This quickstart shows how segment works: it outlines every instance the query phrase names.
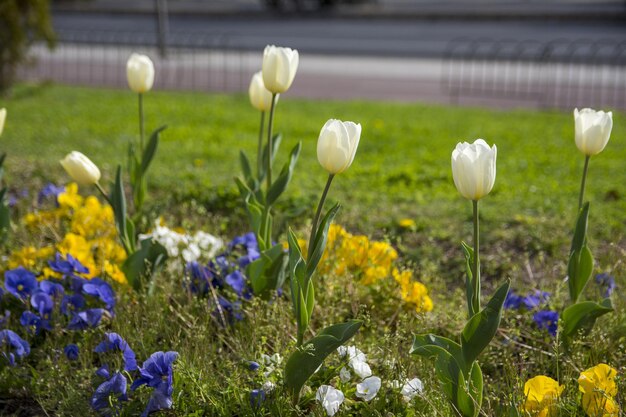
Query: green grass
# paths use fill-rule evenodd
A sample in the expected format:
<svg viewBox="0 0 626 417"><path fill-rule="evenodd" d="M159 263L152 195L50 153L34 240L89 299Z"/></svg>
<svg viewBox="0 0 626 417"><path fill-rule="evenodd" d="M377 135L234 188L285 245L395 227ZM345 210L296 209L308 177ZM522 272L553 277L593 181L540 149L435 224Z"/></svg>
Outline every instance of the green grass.
<svg viewBox="0 0 626 417"><path fill-rule="evenodd" d="M507 277L520 292L534 287L554 293L554 308L563 304L567 290L563 281L584 158L574 145L572 113L522 110L508 111L360 101L340 102L295 100L286 95L280 100L274 129L285 136L278 164L297 141L304 142L296 173L283 201L280 230L289 224L303 231L326 178L316 159L316 141L320 128L329 117L360 122L364 128L354 165L335 180L329 198L344 205L336 221L353 232L391 241L399 250L404 264L413 266L416 276L429 287L435 303L433 314L417 315L389 303L365 303L374 298L349 277L334 277L319 289L313 329L353 317L364 319L366 324L354 342L369 355L373 372L385 381L417 376L425 382L426 394L408 407L386 387L372 403L353 403L339 415L410 416L452 415L434 377L432 362L408 356L412 332L433 332L453 337L464 325L462 278L464 269L460 240L471 241L471 204L460 197L451 179L450 154L456 143L481 137L498 146L497 179L493 192L481 202L482 263L486 294ZM270 304L257 300L245 306L246 321L226 330L216 324L205 302L186 295L180 288L180 270L172 267L159 275L159 285L154 297L139 296L121 288L118 314L108 327L124 336L142 359L157 350L178 350L173 415L291 415L293 408L279 390L261 411L249 406L248 393L263 380L245 369L243 361L276 351L286 357L293 348L295 329L287 299ZM588 240L596 258L596 271L612 272L617 282L616 313L600 319L593 333L557 356L553 339L534 329L530 315L507 312L502 327L513 343L499 336L480 359L485 375L485 416L505 415L505 409L521 399L524 379L541 373L559 378L566 386L561 416L581 416L575 381L578 371L604 361L621 370L623 407L626 331L625 302L618 289L626 286L624 267L626 213L624 115L614 113L614 129L607 149L591 161L586 198L592 203ZM230 238L248 229L232 178L239 173L238 154L240 148L254 156L259 118L244 96L154 92L145 97L147 131L167 123L150 178L152 194L148 209L152 216L163 215L170 225L204 230ZM80 150L100 166L105 184L111 181L116 165L125 163L126 143L136 135L136 98L128 92L54 86L20 86L6 103L9 112L0 148L7 151L7 178L13 189L36 188L47 181L68 181L58 162L68 151ZM69 340L64 334L38 341L41 348L28 360L32 368L5 369L0 376L0 396L9 411L20 407L25 414L86 415L96 357L89 352L102 336L101 329L72 337L83 347L80 364L67 364L58 353ZM416 230L400 233L394 224L401 218L415 219ZM305 395L304 409L320 416L325 413L313 404L314 391ZM140 411L145 399L132 404L128 414ZM597 298L591 283L587 295ZM18 234L14 246L27 237Z"/></svg>

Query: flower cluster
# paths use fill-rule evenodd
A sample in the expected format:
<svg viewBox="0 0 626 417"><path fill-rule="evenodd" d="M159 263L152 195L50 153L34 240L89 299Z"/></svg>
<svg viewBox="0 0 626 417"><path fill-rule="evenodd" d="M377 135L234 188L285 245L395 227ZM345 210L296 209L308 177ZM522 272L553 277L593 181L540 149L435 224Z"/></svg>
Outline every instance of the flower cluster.
<svg viewBox="0 0 626 417"><path fill-rule="evenodd" d="M504 309L513 309L527 311L534 311L533 316L533 320L539 329L545 329L552 337L556 336L558 325L559 315L557 311L549 310L544 308L552 294L544 291L536 290L528 293L524 296L517 294L514 290L510 290L507 294L504 304Z"/></svg>
<svg viewBox="0 0 626 417"><path fill-rule="evenodd" d="M600 364L581 372L578 380L579 390L582 394L582 408L589 417L618 417L620 410L615 398L617 394L617 386L615 380L617 373L615 369L605 364ZM565 387L550 377L540 375L530 379L525 383L524 390L525 400L521 409L533 417L550 417L558 415L557 402Z"/></svg>
<svg viewBox="0 0 626 417"><path fill-rule="evenodd" d="M141 241L150 238L157 242L165 248L170 258L177 258L182 257L185 263L198 262L202 256L203 258L210 259L223 247L223 243L221 239L203 231L198 231L192 235L187 233L183 230L174 230L165 226L163 219L159 219L151 233L138 236Z"/></svg>
<svg viewBox="0 0 626 417"><path fill-rule="evenodd" d="M20 323L27 331L36 335L43 331L52 331L56 323L69 330L82 330L98 326L104 317L113 317L116 302L115 293L110 284L99 278L85 279L89 272L87 268L70 255L64 256L57 252L56 260L48 262L50 269L62 278L38 281L34 273L23 267L5 271L4 290L6 294L2 296L2 302L12 306L17 305L21 312ZM5 298L9 297L18 300L18 304Z"/></svg>
<svg viewBox="0 0 626 417"><path fill-rule="evenodd" d="M346 231L342 226L333 224L329 227L327 247L318 270L323 274L343 275L348 274L356 277L363 286L372 286L390 277L399 285L399 292L403 301L419 312L427 312L432 310L433 304L425 285L413 279L413 274L410 270L400 271L394 264L398 257L397 251L387 242L369 240L365 235L354 235ZM300 240L299 244L306 253L306 242Z"/></svg>
<svg viewBox="0 0 626 417"><path fill-rule="evenodd" d="M231 323L235 320L241 320L244 316L240 313L242 300L249 300L253 294L247 278L244 273L246 266L260 257L260 253L254 233L247 233L232 240L221 253L205 265L201 265L197 262L191 262L187 264L187 280L186 285L190 292L209 296L209 302L215 309L214 314L218 321Z"/></svg>
<svg viewBox="0 0 626 417"><path fill-rule="evenodd" d="M57 252L64 256L70 255L89 271L83 276L88 279L107 276L117 282L126 283L126 278L120 267L126 258L125 252L118 242L113 212L111 206L101 204L95 196L84 197L78 194L78 185L72 183L63 188L50 184L44 187L38 195L39 210L26 215L22 220L30 231L48 237L47 241L54 241L54 245L38 247L34 246L25 246L11 253L8 264L9 269L14 269L20 266L33 270L40 270L43 278L61 279L62 275L45 263ZM52 200L51 209L45 206Z"/></svg>
<svg viewBox="0 0 626 417"><path fill-rule="evenodd" d="M95 352L105 356L104 364L96 371L96 376L106 379L96 389L91 400L91 405L94 410L104 415L118 414L124 402L129 400L127 389L128 384L127 375L138 375L129 389L133 391L144 385L153 389L152 394L144 411L142 417L159 410L170 409L173 403L172 397L173 391L173 364L178 356L178 352L155 352L139 367L136 361L135 353L126 341L118 333L107 333L104 340L95 348Z"/></svg>

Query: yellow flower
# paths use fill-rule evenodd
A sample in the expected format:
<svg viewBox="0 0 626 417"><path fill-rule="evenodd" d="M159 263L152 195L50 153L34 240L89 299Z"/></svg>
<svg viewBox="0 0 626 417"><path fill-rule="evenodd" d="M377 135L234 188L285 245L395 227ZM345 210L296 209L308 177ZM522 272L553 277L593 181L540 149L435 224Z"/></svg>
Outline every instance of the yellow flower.
<svg viewBox="0 0 626 417"><path fill-rule="evenodd" d="M396 281L400 284L400 292L402 298L405 303L413 305L417 313L432 311L433 307L432 299L428 295L428 291L425 285L412 279L412 275L411 271L407 270L400 272L397 268L393 268L392 275Z"/></svg>
<svg viewBox="0 0 626 417"><path fill-rule="evenodd" d="M564 389L564 385L559 385L558 382L546 376L540 375L526 381L524 388L525 401L522 408L533 417L552 417L557 415L556 404L560 396Z"/></svg>
<svg viewBox="0 0 626 417"><path fill-rule="evenodd" d="M105 261L104 268L105 273L113 280L122 284L128 284L127 279L125 275L116 264L114 264Z"/></svg>
<svg viewBox="0 0 626 417"><path fill-rule="evenodd" d="M385 242L370 242L368 250L368 256L369 260L374 266L379 267L390 269L393 262L397 259L398 255L396 251L392 246Z"/></svg>
<svg viewBox="0 0 626 417"><path fill-rule="evenodd" d="M414 228L416 225L415 221L413 219L405 218L406 219L401 219L398 223L398 224L401 228L408 229Z"/></svg>
<svg viewBox="0 0 626 417"><path fill-rule="evenodd" d="M83 202L83 197L78 194L78 185L75 183L69 183L65 188L65 192L58 195L57 200L61 208L68 208L75 209L81 206Z"/></svg>
<svg viewBox="0 0 626 417"><path fill-rule="evenodd" d="M617 386L615 379L618 371L606 364L599 364L582 372L578 379L579 389L583 394L582 402L583 408L589 417L616 417L619 413L619 407L613 398L617 393Z"/></svg>
<svg viewBox="0 0 626 417"><path fill-rule="evenodd" d="M364 269L364 273L361 279L361 284L366 285L370 285L374 284L384 278L389 277L389 268L378 266L372 266Z"/></svg>
<svg viewBox="0 0 626 417"><path fill-rule="evenodd" d="M607 395L612 397L617 394L617 386L615 380L617 373L615 369L606 364L601 363L582 372L578 378L579 390L583 393L589 394L594 392L601 391Z"/></svg>
<svg viewBox="0 0 626 417"><path fill-rule="evenodd" d="M9 269L14 269L20 266L22 266L27 269L33 269L36 265L38 261L50 258L54 252L54 248L50 247L46 247L39 249L32 246L27 246L15 251L10 255L8 265Z"/></svg>

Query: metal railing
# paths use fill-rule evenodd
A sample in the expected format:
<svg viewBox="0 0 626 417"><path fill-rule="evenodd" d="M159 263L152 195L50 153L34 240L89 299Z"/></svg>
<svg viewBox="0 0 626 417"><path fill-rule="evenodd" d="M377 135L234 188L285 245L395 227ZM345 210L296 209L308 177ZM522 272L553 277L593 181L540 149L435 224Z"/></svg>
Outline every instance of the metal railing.
<svg viewBox="0 0 626 417"><path fill-rule="evenodd" d="M578 105L626 109L626 41L604 40L592 41L583 39L573 40L559 39L544 43L533 41L481 39L456 39L449 44L442 62L441 89L448 94L452 103L459 103L465 98L473 96L514 99L533 102L544 108L560 108Z"/></svg>

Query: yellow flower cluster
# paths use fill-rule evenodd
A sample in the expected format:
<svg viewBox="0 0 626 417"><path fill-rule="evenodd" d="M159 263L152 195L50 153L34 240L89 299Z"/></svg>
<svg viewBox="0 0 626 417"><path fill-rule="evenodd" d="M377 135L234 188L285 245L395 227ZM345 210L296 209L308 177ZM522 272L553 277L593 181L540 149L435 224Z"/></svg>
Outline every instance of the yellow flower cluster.
<svg viewBox="0 0 626 417"><path fill-rule="evenodd" d="M579 389L582 393L582 405L584 410L589 417L618 417L620 410L615 398L617 391L617 386L615 380L617 373L615 369L605 364L600 364L582 372L578 379ZM565 387L547 376L540 375L528 380L525 384L524 389L525 401L522 408L526 415L533 417L553 417L558 415L556 404Z"/></svg>
<svg viewBox="0 0 626 417"><path fill-rule="evenodd" d="M57 251L64 255L70 254L91 271L85 278L101 277L105 275L120 283L126 283L126 277L119 267L126 258L125 252L117 240L117 235L112 208L108 205L102 205L96 197L90 196L85 198L78 193L78 186L74 183L67 185L65 192L58 195L58 208L27 214L23 220L25 224L31 231L38 230L45 234L54 236L56 241L54 245L37 248L33 246L27 246L13 252L10 257L8 265L10 269L22 266L33 270L43 262L52 258ZM46 266L42 266L43 278L58 277L56 273Z"/></svg>
<svg viewBox="0 0 626 417"><path fill-rule="evenodd" d="M551 378L543 375L539 375L530 379L525 383L524 388L525 401L523 405L523 409L529 416L536 417L555 417L557 414L556 404L564 389L564 385L559 385L558 382Z"/></svg>
<svg viewBox="0 0 626 417"><path fill-rule="evenodd" d="M617 391L617 386L615 380L617 374L617 370L605 364L600 364L582 372L578 379L579 389L582 393L582 405L584 410L589 417L618 417L620 410L615 398Z"/></svg>
<svg viewBox="0 0 626 417"><path fill-rule="evenodd" d="M326 249L319 266L320 273L339 275L352 274L357 277L362 285L371 286L385 279L393 277L400 287L400 293L403 300L419 312L427 312L432 310L433 304L426 287L422 284L414 280L410 271L401 272L393 265L399 256L397 252L389 243L378 241L373 241L362 235L352 235L339 225L332 224L329 229ZM306 254L306 242L299 241L302 250Z"/></svg>

